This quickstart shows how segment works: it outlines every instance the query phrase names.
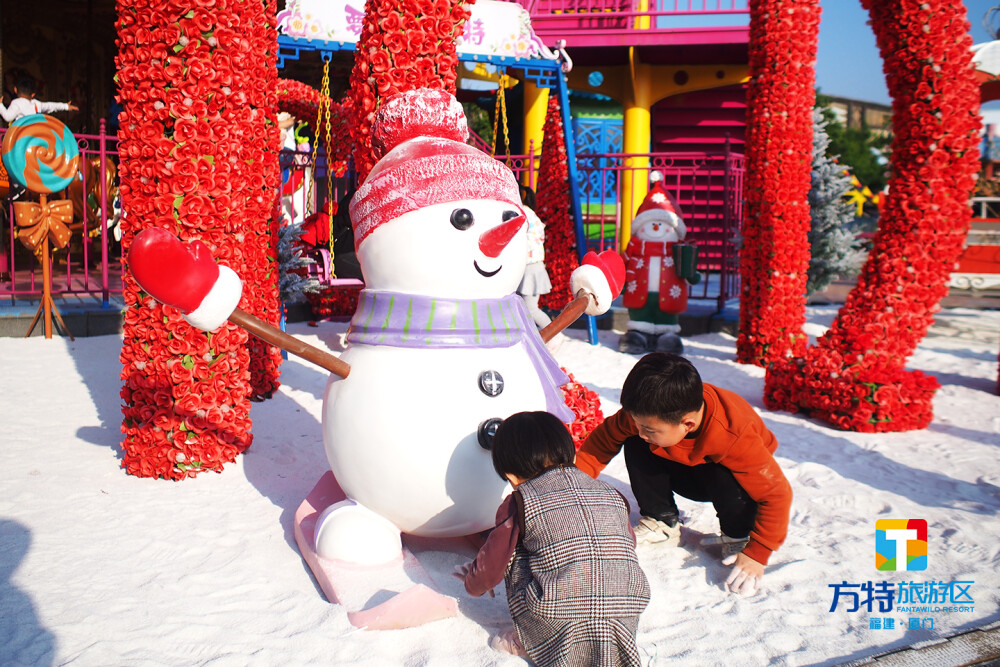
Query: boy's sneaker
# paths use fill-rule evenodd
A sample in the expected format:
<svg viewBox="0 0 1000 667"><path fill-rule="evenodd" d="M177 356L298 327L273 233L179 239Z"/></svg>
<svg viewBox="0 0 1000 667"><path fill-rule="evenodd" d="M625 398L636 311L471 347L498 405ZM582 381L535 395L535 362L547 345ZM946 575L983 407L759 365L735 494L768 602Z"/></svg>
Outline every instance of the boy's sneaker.
<svg viewBox="0 0 1000 667"><path fill-rule="evenodd" d="M664 546L679 546L681 538L680 522L676 519L669 521L663 521L650 516L641 516L634 531L638 544L664 544Z"/></svg>
<svg viewBox="0 0 1000 667"><path fill-rule="evenodd" d="M724 561L742 552L750 540L748 537L740 538L733 538L723 534L711 536L704 540L702 544L711 545L721 545L722 558Z"/></svg>

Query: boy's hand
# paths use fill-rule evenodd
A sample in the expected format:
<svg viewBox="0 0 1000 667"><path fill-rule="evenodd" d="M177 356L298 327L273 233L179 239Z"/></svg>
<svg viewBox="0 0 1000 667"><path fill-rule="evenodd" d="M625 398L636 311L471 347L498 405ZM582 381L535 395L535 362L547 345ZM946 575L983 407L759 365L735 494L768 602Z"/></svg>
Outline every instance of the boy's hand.
<svg viewBox="0 0 1000 667"><path fill-rule="evenodd" d="M466 578L472 570L473 561L469 561L467 564L456 566L453 572L453 576L454 576L464 583ZM493 589L487 590L487 592L491 598L495 598L495 593Z"/></svg>
<svg viewBox="0 0 1000 667"><path fill-rule="evenodd" d="M764 573L764 565L743 554L739 553L728 557L721 562L725 565L733 565L733 569L726 581L726 585L729 590L743 596L750 596L757 592Z"/></svg>

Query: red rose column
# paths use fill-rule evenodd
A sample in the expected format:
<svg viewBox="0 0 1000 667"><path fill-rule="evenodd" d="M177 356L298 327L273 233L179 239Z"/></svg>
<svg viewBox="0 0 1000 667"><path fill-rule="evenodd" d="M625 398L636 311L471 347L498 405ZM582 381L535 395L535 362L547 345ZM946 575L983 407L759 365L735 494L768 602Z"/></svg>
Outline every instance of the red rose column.
<svg viewBox="0 0 1000 667"><path fill-rule="evenodd" d="M817 0L751 0L750 46L749 59L751 78L748 93L746 196L747 204L740 258L742 288L740 302L740 335L737 341L737 357L740 362L761 365L802 353L807 339L802 330L805 320L805 292L810 251L807 236L810 220L807 197L810 185L815 66L820 10Z"/></svg>
<svg viewBox="0 0 1000 667"><path fill-rule="evenodd" d="M118 1L118 88L122 107L120 138L123 246L127 249L138 230L160 226L184 240L200 239L211 249L216 260L245 276L262 265L256 238L266 224L271 188L264 173L269 117L266 100L246 88L259 84L256 76L248 76L246 64L268 58L268 38L255 33L253 25L267 26L270 3L253 0L235 3L164 0ZM228 323L209 334L191 328L174 308L162 307L140 290L126 271L122 380L124 469L134 475L181 479L207 469L218 471L251 443L247 333Z"/></svg>
<svg viewBox="0 0 1000 667"><path fill-rule="evenodd" d="M242 73L233 80L233 87L246 97L246 106L253 114L240 128L245 139L243 160L237 162L246 165L249 195L246 205L247 246L244 250L245 268L241 274L245 283L242 306L244 310L276 326L280 324L277 245L280 219L276 215L280 170L278 155L280 148L280 133L276 125L277 103L277 39L275 0L238 3L234 8L243 16L242 35L249 43L249 48L233 50L234 71ZM270 398L280 385L281 349L252 336L249 340L251 398L257 400Z"/></svg>
<svg viewBox="0 0 1000 667"><path fill-rule="evenodd" d="M381 100L396 93L421 88L442 89L454 94L456 90L456 41L463 31L473 3L462 0L366 0L365 13L350 80L349 98L353 114L352 137L354 145L354 158L359 184L363 182L374 165L371 147L370 126Z"/></svg>

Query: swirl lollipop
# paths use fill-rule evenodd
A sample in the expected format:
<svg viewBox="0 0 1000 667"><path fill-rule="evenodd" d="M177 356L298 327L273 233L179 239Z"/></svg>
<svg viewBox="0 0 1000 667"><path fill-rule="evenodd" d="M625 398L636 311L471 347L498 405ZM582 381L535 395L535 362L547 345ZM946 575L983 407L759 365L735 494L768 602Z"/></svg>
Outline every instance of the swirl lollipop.
<svg viewBox="0 0 1000 667"><path fill-rule="evenodd" d="M52 336L52 314L56 318L68 335L73 339L51 296L50 248L53 243L60 248L65 246L70 236L70 231L66 224L72 220L72 203L68 200L48 201L47 195L64 189L77 177L79 162L79 149L74 136L62 122L48 115L34 114L17 119L9 127L2 142L2 161L11 179L39 195L39 203L27 201L14 203L15 220L20 230L17 237L40 257L43 271L43 294L38 310L26 335L30 335L43 312L46 339Z"/></svg>
<svg viewBox="0 0 1000 667"><path fill-rule="evenodd" d="M2 147L2 160L10 178L34 192L45 194L61 191L66 188L77 175L79 160L79 149L73 133L59 119L43 114L33 114L18 119L10 125L4 137Z"/></svg>

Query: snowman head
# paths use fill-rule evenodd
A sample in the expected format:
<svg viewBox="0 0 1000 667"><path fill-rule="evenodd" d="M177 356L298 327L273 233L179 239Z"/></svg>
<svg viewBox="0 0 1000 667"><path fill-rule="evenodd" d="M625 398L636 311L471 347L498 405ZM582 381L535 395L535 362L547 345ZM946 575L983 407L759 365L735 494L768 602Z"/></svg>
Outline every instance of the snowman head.
<svg viewBox="0 0 1000 667"><path fill-rule="evenodd" d="M508 167L466 143L468 128L462 107L452 95L441 90L419 89L389 97L380 109L372 126L373 148L379 160L351 202L350 210L358 257L368 288L450 298L498 298L513 293L521 280L527 259L526 221L520 201L517 181Z"/></svg>
<svg viewBox="0 0 1000 667"><path fill-rule="evenodd" d="M651 177L652 184L648 193L632 222L632 235L640 240L658 242L678 242L683 240L686 234L686 227L681 217L679 208L676 201L662 185L662 175L655 171Z"/></svg>

